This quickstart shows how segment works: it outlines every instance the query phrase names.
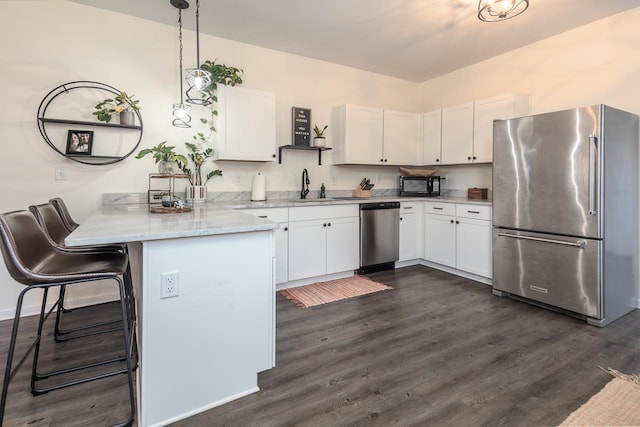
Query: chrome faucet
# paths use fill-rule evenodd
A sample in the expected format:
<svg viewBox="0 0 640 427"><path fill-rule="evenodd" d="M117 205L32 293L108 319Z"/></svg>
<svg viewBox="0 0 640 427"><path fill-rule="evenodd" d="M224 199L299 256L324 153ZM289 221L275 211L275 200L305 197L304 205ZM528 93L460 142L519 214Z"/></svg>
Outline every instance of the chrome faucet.
<svg viewBox="0 0 640 427"><path fill-rule="evenodd" d="M306 168L302 170L302 183L301 194L300 192L301 199L305 199L307 195L309 192L309 186L310 182L308 172ZM305 187L306 184L306 189Z"/></svg>

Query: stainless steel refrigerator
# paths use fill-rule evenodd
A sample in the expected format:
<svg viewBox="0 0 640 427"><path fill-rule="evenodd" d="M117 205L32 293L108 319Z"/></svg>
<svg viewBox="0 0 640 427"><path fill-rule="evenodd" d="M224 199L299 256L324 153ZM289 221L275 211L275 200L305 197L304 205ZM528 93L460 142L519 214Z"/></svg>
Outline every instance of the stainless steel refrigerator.
<svg viewBox="0 0 640 427"><path fill-rule="evenodd" d="M582 317L591 325L604 326L634 309L638 286L638 116L603 105L588 107L499 121L494 121L493 199L493 294L506 295Z"/></svg>

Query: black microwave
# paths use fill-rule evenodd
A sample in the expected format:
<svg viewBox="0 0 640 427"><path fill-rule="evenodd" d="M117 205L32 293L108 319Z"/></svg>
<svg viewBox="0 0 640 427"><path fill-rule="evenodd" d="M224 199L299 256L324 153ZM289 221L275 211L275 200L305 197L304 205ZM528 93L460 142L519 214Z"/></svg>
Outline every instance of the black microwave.
<svg viewBox="0 0 640 427"><path fill-rule="evenodd" d="M441 180L439 176L399 176L399 195L402 196L425 197L433 197L440 196L440 188Z"/></svg>

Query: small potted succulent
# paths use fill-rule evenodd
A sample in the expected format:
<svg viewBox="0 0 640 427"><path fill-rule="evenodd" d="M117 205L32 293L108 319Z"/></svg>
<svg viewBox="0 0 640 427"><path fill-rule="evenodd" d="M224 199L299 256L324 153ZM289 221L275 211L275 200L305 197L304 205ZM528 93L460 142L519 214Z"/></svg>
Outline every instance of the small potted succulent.
<svg viewBox="0 0 640 427"><path fill-rule="evenodd" d="M113 98L108 98L99 103L95 107L96 110L92 114L96 116L99 121L110 122L114 114L118 113L120 118L120 124L127 125L135 125L135 115L134 111L140 111L139 100L134 100L132 94L131 96L124 92L122 92Z"/></svg>
<svg viewBox="0 0 640 427"><path fill-rule="evenodd" d="M325 137L324 135L329 125L325 125L321 130L318 126L319 125L314 125L313 132L314 130L315 136L313 139L313 145L316 147L325 147Z"/></svg>
<svg viewBox="0 0 640 427"><path fill-rule="evenodd" d="M152 154L156 164L158 164L158 172L165 175L171 175L179 173L181 170L181 165L187 164L188 160L185 156L178 154L174 151L175 146L168 146L165 144L169 141L163 141L151 148L142 150L137 154L136 159L140 159L149 154Z"/></svg>

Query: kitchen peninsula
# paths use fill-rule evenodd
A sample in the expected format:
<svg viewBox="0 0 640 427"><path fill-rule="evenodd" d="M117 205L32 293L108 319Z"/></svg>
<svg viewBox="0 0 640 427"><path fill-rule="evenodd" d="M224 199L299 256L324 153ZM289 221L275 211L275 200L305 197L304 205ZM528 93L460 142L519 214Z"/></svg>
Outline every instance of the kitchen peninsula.
<svg viewBox="0 0 640 427"><path fill-rule="evenodd" d="M166 425L258 390L257 373L275 366L274 255L274 223L239 212L210 205L196 206L192 212L176 214L149 214L147 204L105 206L90 216L65 242L69 246L103 244L121 242L128 243L137 301L140 362L137 372L138 398L138 426ZM171 295L167 295L166 276L172 277Z"/></svg>

